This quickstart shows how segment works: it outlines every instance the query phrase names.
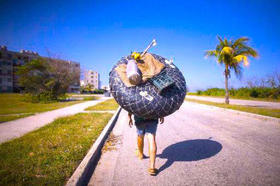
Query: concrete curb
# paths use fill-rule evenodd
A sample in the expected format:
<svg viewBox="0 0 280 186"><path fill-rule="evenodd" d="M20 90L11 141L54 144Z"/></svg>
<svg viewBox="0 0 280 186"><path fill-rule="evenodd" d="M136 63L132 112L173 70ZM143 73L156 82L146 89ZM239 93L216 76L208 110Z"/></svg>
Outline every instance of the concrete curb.
<svg viewBox="0 0 280 186"><path fill-rule="evenodd" d="M119 114L121 110L120 106L118 109L105 127L95 142L91 147L87 154L82 161L70 178L66 184L66 186L87 185L96 165L99 159L101 152L102 146L103 148L104 143L108 136L108 135L114 126L118 118Z"/></svg>
<svg viewBox="0 0 280 186"><path fill-rule="evenodd" d="M280 124L280 118L278 118L267 116L257 114L241 111L239 111L231 109L223 108L210 105L200 103L192 102L193 103L209 107L213 109L220 110L222 110L228 112L234 113L238 115L239 114L255 118L267 121L270 121L275 122ZM190 102L192 101L188 101L186 102Z"/></svg>

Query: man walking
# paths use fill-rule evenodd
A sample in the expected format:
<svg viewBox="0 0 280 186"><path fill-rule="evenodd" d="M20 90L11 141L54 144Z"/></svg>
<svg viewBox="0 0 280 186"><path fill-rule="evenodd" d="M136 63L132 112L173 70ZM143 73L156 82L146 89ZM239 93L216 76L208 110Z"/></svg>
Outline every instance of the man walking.
<svg viewBox="0 0 280 186"><path fill-rule="evenodd" d="M158 173L158 169L155 168L155 161L157 149L156 141L155 137L158 123L158 119L145 119L134 115L135 127L136 125L137 133L137 146L138 148L136 153L139 159L143 159L144 155L143 153L144 143L144 135L147 134L148 140L149 150L150 162L150 166L148 170L149 174L153 176L154 176ZM132 118L132 114L130 113L128 114L129 120L129 126L132 127L133 123ZM160 124L164 123L164 118L160 118Z"/></svg>

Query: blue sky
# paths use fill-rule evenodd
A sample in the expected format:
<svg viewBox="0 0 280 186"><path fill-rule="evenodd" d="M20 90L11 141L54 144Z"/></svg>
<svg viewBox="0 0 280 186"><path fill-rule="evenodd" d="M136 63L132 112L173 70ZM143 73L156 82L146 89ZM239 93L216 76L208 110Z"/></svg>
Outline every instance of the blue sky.
<svg viewBox="0 0 280 186"><path fill-rule="evenodd" d="M188 87L192 90L224 86L223 67L216 64L215 59L204 59L204 50L214 49L217 42L216 35L234 39L245 35L250 38L250 45L256 49L261 56L257 59L251 59L249 68L244 68L243 77L241 81L232 76L230 83L231 87L241 87L248 78L263 77L268 74L280 70L280 1L260 1L256 0L248 1L213 1L200 0L192 1L166 1L162 0L154 1L113 0L101 1L51 1L28 1L0 0L0 45L5 45L11 50L17 51L24 49L36 51L43 56L47 56L48 52L53 56L57 56L64 59L80 62L82 69L92 69L100 73L102 84L108 84L108 75L113 65L123 56L127 55L134 50L143 50L153 38L157 39L158 45L150 50L152 52L168 58L174 57L174 62L182 71L186 79Z"/></svg>

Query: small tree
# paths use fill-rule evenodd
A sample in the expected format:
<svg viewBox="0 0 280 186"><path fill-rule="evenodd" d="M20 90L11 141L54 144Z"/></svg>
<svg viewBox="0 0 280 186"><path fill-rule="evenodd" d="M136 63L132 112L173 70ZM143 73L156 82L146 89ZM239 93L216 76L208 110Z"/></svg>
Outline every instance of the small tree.
<svg viewBox="0 0 280 186"><path fill-rule="evenodd" d="M227 40L226 37L223 41L218 35L217 37L219 41L219 44L217 45L215 50L212 50L206 51L205 55L206 57L211 56L213 56L217 58L217 62L224 65L225 67L224 75L225 77L225 91L226 89L225 98L225 103L229 105L229 95L228 84L228 80L230 77L230 70L234 70L235 74L237 77L241 77L242 72L241 71L242 68L240 64L243 62L245 67L246 66L250 65L249 64L247 57L249 56L253 57L257 57L258 55L257 51L247 45L247 43L249 39L245 37L242 37L236 40Z"/></svg>
<svg viewBox="0 0 280 186"><path fill-rule="evenodd" d="M27 63L22 66L18 67L17 75L19 76L19 84L24 88L24 92L30 94L33 102L43 101L46 102L58 100L59 96L64 96L69 86L72 82L72 74L68 72L68 71L64 69L62 64L59 65L52 62L50 62L43 58L39 58L31 61Z"/></svg>

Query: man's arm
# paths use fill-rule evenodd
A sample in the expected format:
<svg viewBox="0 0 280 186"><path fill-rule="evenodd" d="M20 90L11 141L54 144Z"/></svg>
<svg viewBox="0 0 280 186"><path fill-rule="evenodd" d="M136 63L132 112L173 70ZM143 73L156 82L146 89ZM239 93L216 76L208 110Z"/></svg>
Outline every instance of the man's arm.
<svg viewBox="0 0 280 186"><path fill-rule="evenodd" d="M130 113L128 113L129 123L128 123L131 128L133 124L132 117L131 118L132 114Z"/></svg>
<svg viewBox="0 0 280 186"><path fill-rule="evenodd" d="M160 119L160 124L164 123L164 118L162 116Z"/></svg>

